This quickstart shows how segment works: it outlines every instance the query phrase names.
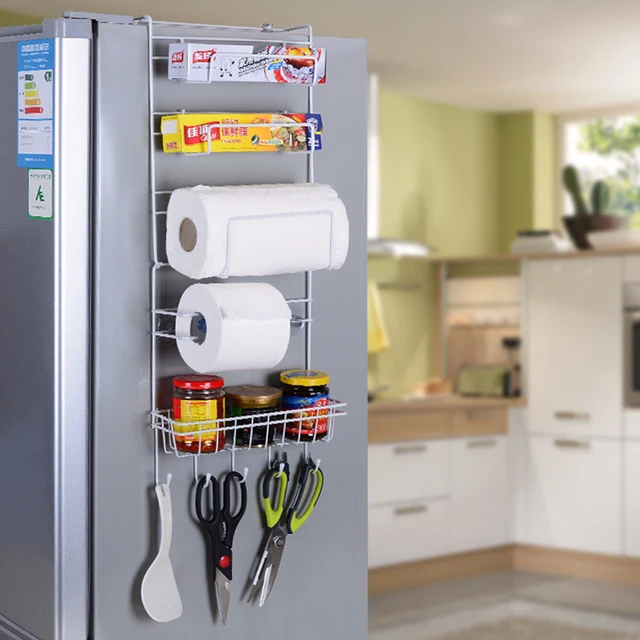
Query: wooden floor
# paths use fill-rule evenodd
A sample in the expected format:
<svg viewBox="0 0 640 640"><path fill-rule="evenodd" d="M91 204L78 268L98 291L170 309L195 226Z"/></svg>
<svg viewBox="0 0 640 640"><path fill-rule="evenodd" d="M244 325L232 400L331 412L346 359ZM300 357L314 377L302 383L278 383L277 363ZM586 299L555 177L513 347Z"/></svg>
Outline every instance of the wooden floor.
<svg viewBox="0 0 640 640"><path fill-rule="evenodd" d="M419 562L375 569L369 571L369 594L372 595L424 586L471 576L510 570L513 566L513 547L502 547L493 549L432 559Z"/></svg>
<svg viewBox="0 0 640 640"><path fill-rule="evenodd" d="M369 594L373 595L402 590L474 576L513 570L570 578L579 578L605 583L640 587L640 559L618 556L611 556L518 545L497 548L427 560L420 562L374 569L369 572Z"/></svg>

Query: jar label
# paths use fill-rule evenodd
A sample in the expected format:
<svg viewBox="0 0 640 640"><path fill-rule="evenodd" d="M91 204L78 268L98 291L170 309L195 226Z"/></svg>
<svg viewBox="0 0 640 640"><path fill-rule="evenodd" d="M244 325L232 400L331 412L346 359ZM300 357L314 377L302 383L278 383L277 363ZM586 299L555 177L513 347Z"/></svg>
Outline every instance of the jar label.
<svg viewBox="0 0 640 640"><path fill-rule="evenodd" d="M193 435L180 437L176 436L176 440L184 441L191 440L199 441L216 439L217 424L200 424L204 422L218 419L218 405L221 404L222 408L222 413L224 413L224 399L220 400L188 400L173 398L173 416L176 423L174 429L177 434L188 433ZM202 430L205 433L199 434L191 434Z"/></svg>
<svg viewBox="0 0 640 640"><path fill-rule="evenodd" d="M311 398L296 396L285 394L282 399L282 410L302 409L306 410L287 415L286 430L291 433L312 436L315 434L324 436L328 429L328 421L329 409L327 408L330 404L328 395Z"/></svg>

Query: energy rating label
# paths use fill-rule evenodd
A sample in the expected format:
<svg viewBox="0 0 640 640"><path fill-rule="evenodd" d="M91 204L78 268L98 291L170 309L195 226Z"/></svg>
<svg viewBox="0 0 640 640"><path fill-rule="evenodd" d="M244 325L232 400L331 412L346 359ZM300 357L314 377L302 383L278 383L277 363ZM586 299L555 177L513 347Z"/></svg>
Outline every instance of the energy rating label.
<svg viewBox="0 0 640 640"><path fill-rule="evenodd" d="M24 41L17 43L18 51L18 166L23 167L45 169L53 169L54 127L54 39Z"/></svg>

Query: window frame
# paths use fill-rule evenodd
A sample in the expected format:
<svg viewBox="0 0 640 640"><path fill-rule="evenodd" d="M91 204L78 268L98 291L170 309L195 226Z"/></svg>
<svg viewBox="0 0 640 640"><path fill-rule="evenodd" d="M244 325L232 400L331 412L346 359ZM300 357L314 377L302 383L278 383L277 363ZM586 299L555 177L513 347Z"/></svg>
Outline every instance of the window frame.
<svg viewBox="0 0 640 640"><path fill-rule="evenodd" d="M615 106L560 113L556 115L556 153L557 173L555 181L556 187L556 221L560 229L564 228L562 220L565 214L565 198L564 187L562 183L562 170L565 165L565 126L586 120L624 116L634 113L640 114L640 102Z"/></svg>

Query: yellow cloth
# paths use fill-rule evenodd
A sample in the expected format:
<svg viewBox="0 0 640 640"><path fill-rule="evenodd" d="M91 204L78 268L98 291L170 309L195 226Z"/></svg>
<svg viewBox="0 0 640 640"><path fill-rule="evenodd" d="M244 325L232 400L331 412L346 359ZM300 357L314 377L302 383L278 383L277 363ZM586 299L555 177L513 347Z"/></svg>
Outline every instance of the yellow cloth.
<svg viewBox="0 0 640 640"><path fill-rule="evenodd" d="M382 305L379 290L375 283L369 283L368 288L368 353L372 354L380 352L388 348L390 345L382 310Z"/></svg>

